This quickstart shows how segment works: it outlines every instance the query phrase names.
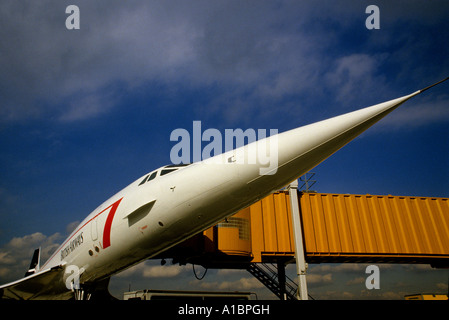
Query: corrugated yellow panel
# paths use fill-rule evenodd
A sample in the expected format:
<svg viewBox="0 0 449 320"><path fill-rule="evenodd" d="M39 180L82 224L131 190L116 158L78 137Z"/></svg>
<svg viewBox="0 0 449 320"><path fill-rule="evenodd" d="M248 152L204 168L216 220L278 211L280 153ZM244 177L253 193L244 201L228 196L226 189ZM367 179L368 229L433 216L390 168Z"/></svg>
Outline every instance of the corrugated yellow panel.
<svg viewBox="0 0 449 320"><path fill-rule="evenodd" d="M419 230L419 226L415 217L414 212L416 211L411 211L412 205L412 199L404 197L399 197L394 209L402 213L403 223L404 227L403 230L406 234L407 241L406 246L407 252L424 252L423 248L419 240L421 237Z"/></svg>
<svg viewBox="0 0 449 320"><path fill-rule="evenodd" d="M334 200L334 205L336 212L337 226L338 224L341 247L341 252L353 252L354 250L351 234L349 226L349 220L348 213L346 209L346 205L343 197L337 195L332 197L333 202Z"/></svg>
<svg viewBox="0 0 449 320"><path fill-rule="evenodd" d="M398 253L402 251L401 249L396 226L396 220L390 206L390 202L387 197L376 197L379 202L380 210L380 216L383 220L386 228L386 238L388 239L390 248L389 247L389 252Z"/></svg>
<svg viewBox="0 0 449 320"><path fill-rule="evenodd" d="M214 228L217 228L215 227L211 227L203 232L204 240L204 248L205 252L214 252L217 250L216 245L216 238L216 234L214 238Z"/></svg>
<svg viewBox="0 0 449 320"><path fill-rule="evenodd" d="M371 253L378 252L378 246L376 240L374 228L374 224L372 220L372 215L369 210L368 199L360 196L356 196L355 200L357 205L357 209L359 214L361 226L364 231L362 234L364 242L365 250L366 253Z"/></svg>
<svg viewBox="0 0 449 320"><path fill-rule="evenodd" d="M294 256L294 249L291 218L291 212L288 193L284 192L279 192L271 195L250 206L251 218L251 226L252 252L254 257L253 262L262 262L262 255L273 257L280 255L284 257L288 255Z"/></svg>
<svg viewBox="0 0 449 320"><path fill-rule="evenodd" d="M443 206L440 203L429 198L426 198L425 201L428 212L433 212L430 216L435 227L435 235L437 240L437 244L439 249L441 253L448 252L449 250L449 241L447 241L447 236L449 233L449 226L448 228L449 220L444 218L444 214L442 210ZM447 204L447 199L446 202Z"/></svg>
<svg viewBox="0 0 449 320"><path fill-rule="evenodd" d="M449 256L449 199L445 198L404 197L392 196L351 195L306 193L301 195L300 202L306 252L310 255L329 255L371 257L391 257L406 256L411 258Z"/></svg>
<svg viewBox="0 0 449 320"><path fill-rule="evenodd" d="M354 246L354 252L361 253L366 253L364 236L366 232L362 227L360 216L357 205L357 196L353 195L349 196L344 196L347 203L347 210L349 210L350 216L350 227L352 239Z"/></svg>
<svg viewBox="0 0 449 320"><path fill-rule="evenodd" d="M437 219L440 221L441 233L442 235L446 235L446 239L448 237L449 233L449 221L448 217L449 209L449 199L440 199L440 201L434 201L433 204L433 208L432 212L436 212ZM443 241L443 244L444 252L449 252L449 241Z"/></svg>
<svg viewBox="0 0 449 320"><path fill-rule="evenodd" d="M273 195L271 195L261 200L262 202L263 224L264 246L264 251L269 251L276 252L278 248L277 243L276 223L274 202Z"/></svg>
<svg viewBox="0 0 449 320"><path fill-rule="evenodd" d="M327 252L329 251L328 240L327 236L326 227L325 213L323 209L321 198L317 197L314 197L311 202L315 209L315 214L313 217L314 221L314 225L316 240L317 247L320 251Z"/></svg>
<svg viewBox="0 0 449 320"><path fill-rule="evenodd" d="M273 195L274 199L274 204L276 224L277 246L279 252L295 252L292 248L291 233L292 235L291 225L291 221L289 199L288 195L284 193L278 193Z"/></svg>
<svg viewBox="0 0 449 320"><path fill-rule="evenodd" d="M415 252L419 252L413 243L412 236L410 230L411 226L410 225L410 220L407 216L404 207L404 203L408 200L404 197L389 197L389 198L393 212L396 214L397 222L397 228L400 240L402 250L401 254L412 254Z"/></svg>
<svg viewBox="0 0 449 320"><path fill-rule="evenodd" d="M294 229L293 225L292 216L291 218L292 212L290 202L290 197L288 193L285 193L285 200L284 204L287 209L286 212L286 218L285 218L289 226L288 239L287 244L288 242L288 249L287 247L285 248L289 250L284 250L287 252L295 252L294 237Z"/></svg>
<svg viewBox="0 0 449 320"><path fill-rule="evenodd" d="M419 221L418 228L422 232L423 236L422 241L425 243L426 249L424 252L430 254L435 251L436 245L438 241L435 236L435 226L431 219L427 210L427 207L420 198L416 198L413 202L415 211L418 217Z"/></svg>
<svg viewBox="0 0 449 320"><path fill-rule="evenodd" d="M328 218L326 222L326 226L328 237L328 244L330 252L341 252L341 246L340 233L338 227L338 219L336 213L335 206L332 195L328 195L330 196L323 197L323 210L328 213L327 216Z"/></svg>
<svg viewBox="0 0 449 320"><path fill-rule="evenodd" d="M425 244L425 248L424 252L429 254L433 252L435 240L434 237L434 233L433 226L428 216L425 206L422 205L422 201L418 199L414 199L413 203L414 211L418 218L418 227L421 232L423 236L421 241Z"/></svg>
<svg viewBox="0 0 449 320"><path fill-rule="evenodd" d="M308 249L309 252L317 252L317 249L315 239L315 234L313 220L312 209L310 201L310 197L303 195L300 199L300 213L302 222L304 243L304 247Z"/></svg>
<svg viewBox="0 0 449 320"><path fill-rule="evenodd" d="M252 253L254 257L254 262L262 262L261 253L264 249L264 242L263 225L262 208L262 204L260 200L258 202L250 206L251 222L251 239Z"/></svg>
<svg viewBox="0 0 449 320"><path fill-rule="evenodd" d="M425 247L422 240L425 234L429 230L423 229L424 225L420 224L418 216L419 212L417 205L420 200L410 197L398 197L396 203L395 209L401 213L401 217L403 218L402 223L404 226L401 230L405 235L405 253L413 253L420 252L423 254L428 254L432 253L432 247L430 246ZM422 217L428 217L434 213L428 212Z"/></svg>
<svg viewBox="0 0 449 320"><path fill-rule="evenodd" d="M410 236L410 240L413 244L414 248L417 252L422 252L425 254L431 253L431 247L426 229L424 227L423 221L417 206L417 202L415 198L409 198L404 200L404 205L402 209L407 214L410 226L409 228Z"/></svg>
<svg viewBox="0 0 449 320"><path fill-rule="evenodd" d="M393 228L395 233L395 240L397 244L397 253L401 253L404 254L409 253L407 249L408 245L407 244L407 240L405 237L404 222L401 216L401 212L398 209L397 204L398 202L396 198L389 196L385 198L389 209L388 213L390 217L392 217Z"/></svg>

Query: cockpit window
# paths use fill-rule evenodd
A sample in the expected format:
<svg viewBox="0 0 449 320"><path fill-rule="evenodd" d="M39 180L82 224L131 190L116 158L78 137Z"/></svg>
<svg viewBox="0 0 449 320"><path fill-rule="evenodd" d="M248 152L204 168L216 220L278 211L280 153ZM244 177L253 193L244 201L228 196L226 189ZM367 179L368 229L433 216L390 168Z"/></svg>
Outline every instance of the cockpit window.
<svg viewBox="0 0 449 320"><path fill-rule="evenodd" d="M178 168L188 166L190 165L190 163L184 164L180 163L182 164L173 164L167 165L163 168Z"/></svg>
<svg viewBox="0 0 449 320"><path fill-rule="evenodd" d="M171 164L171 165L164 166L160 172L160 176L166 175L183 167L190 165L191 164L176 164L178 165ZM156 178L157 177L158 169L150 174L147 175L139 184L139 186Z"/></svg>
<svg viewBox="0 0 449 320"><path fill-rule="evenodd" d="M157 175L157 171L155 171L149 175L146 176L139 184L139 186L145 183L145 182L153 180L156 176Z"/></svg>
<svg viewBox="0 0 449 320"><path fill-rule="evenodd" d="M177 170L177 168L175 169L165 169L161 170L161 174L160 175L162 176Z"/></svg>
<svg viewBox="0 0 449 320"><path fill-rule="evenodd" d="M148 181L149 181L153 180L156 176L157 175L157 171L154 171L149 177Z"/></svg>
<svg viewBox="0 0 449 320"><path fill-rule="evenodd" d="M190 165L191 164L172 164L165 166L163 170L162 168L160 175L162 176L177 170L183 167Z"/></svg>
<svg viewBox="0 0 449 320"><path fill-rule="evenodd" d="M148 174L139 184L139 186L145 183L149 176Z"/></svg>

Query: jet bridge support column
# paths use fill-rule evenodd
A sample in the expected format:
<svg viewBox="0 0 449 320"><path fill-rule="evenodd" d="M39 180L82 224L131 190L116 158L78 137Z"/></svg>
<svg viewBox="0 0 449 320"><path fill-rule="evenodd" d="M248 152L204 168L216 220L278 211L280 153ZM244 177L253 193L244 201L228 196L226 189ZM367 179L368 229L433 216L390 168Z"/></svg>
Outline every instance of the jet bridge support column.
<svg viewBox="0 0 449 320"><path fill-rule="evenodd" d="M298 192L298 181L296 180L289 185L289 190L290 202L292 217L293 232L295 247L295 252L296 266L298 278L298 283L299 287L298 289L297 296L298 300L308 300L308 296L306 278L307 263L305 261L305 257L303 241L302 229L300 215L299 211Z"/></svg>

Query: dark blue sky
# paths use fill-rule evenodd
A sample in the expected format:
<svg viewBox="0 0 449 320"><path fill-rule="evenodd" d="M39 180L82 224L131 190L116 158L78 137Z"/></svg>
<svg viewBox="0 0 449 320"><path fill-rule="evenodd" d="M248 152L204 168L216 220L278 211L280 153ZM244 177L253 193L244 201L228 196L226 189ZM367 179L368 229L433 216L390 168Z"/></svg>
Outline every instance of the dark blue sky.
<svg viewBox="0 0 449 320"><path fill-rule="evenodd" d="M50 249L67 234L66 227L82 219L104 200L146 172L170 162L170 151L175 143L170 140L170 133L180 127L192 132L192 121L201 120L203 130L214 127L222 132L227 128L279 129L279 132L409 94L449 75L449 43L447 38L449 7L447 1L337 1L99 1L6 1L0 5L0 219L0 269L8 270L13 264L6 258L12 239L23 240L32 249L35 238L46 241ZM314 187L318 192L405 195L447 197L449 193L449 89L447 82L411 100L315 169L317 182ZM369 30L365 27L366 7L374 3L380 8L380 30ZM71 3L80 7L80 30L67 30L65 9Z"/></svg>

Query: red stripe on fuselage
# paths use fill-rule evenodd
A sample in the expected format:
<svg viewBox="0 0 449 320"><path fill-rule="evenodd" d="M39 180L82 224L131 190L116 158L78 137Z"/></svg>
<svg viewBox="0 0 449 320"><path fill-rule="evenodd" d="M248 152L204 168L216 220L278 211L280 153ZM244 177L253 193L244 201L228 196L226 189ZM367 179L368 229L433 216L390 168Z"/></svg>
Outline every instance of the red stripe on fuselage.
<svg viewBox="0 0 449 320"><path fill-rule="evenodd" d="M105 249L110 246L110 239L112 223L115 213L118 207L118 206L123 198L113 204L109 213L106 220L103 235L103 249Z"/></svg>

